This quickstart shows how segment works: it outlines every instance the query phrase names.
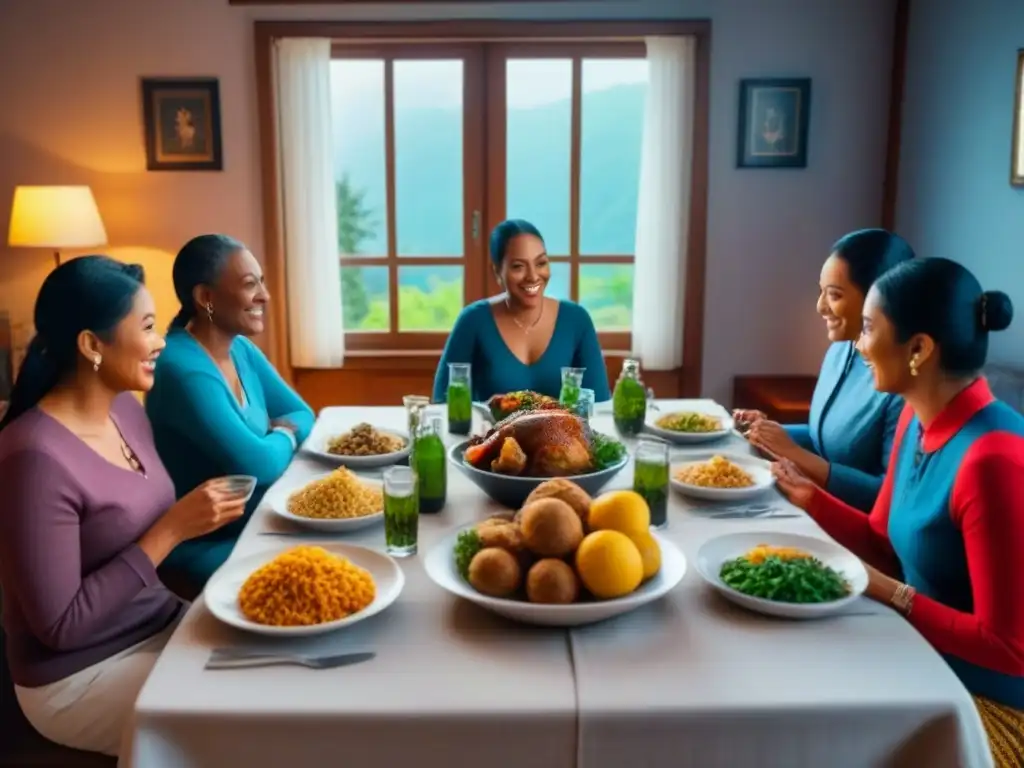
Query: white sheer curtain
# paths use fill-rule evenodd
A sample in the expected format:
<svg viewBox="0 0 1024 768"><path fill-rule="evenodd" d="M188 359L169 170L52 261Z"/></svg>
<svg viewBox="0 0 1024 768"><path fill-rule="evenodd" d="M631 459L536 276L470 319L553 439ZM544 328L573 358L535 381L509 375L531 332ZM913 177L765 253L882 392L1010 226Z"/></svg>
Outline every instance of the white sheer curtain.
<svg viewBox="0 0 1024 768"><path fill-rule="evenodd" d="M289 335L292 365L298 367L339 367L344 361L344 340L335 185L332 146L333 138L330 83L331 41L327 39L288 39L276 41L278 145L287 285Z"/></svg>
<svg viewBox="0 0 1024 768"><path fill-rule="evenodd" d="M636 237L632 327L633 353L647 370L668 370L682 365L684 283L688 235L693 141L695 41L693 37L651 37L646 39L649 80L643 137Z"/></svg>

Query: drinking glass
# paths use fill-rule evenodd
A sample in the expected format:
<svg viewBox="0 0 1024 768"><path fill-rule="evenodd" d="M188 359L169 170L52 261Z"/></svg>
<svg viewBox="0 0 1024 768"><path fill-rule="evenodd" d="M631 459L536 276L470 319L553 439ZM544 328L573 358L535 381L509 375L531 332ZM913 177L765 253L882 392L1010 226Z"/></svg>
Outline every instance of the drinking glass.
<svg viewBox="0 0 1024 768"><path fill-rule="evenodd" d="M415 439L415 434L421 422L422 411L430 404L430 398L425 396L417 395L407 395L403 397L403 404L407 412L407 425L410 447Z"/></svg>
<svg viewBox="0 0 1024 768"><path fill-rule="evenodd" d="M593 389L585 388L579 389L579 397L573 409L576 414L589 422L593 416L595 404L595 393Z"/></svg>
<svg viewBox="0 0 1024 768"><path fill-rule="evenodd" d="M383 473L384 519L386 550L388 554L397 557L406 557L417 553L419 509L417 475L410 467L392 466Z"/></svg>
<svg viewBox="0 0 1024 768"><path fill-rule="evenodd" d="M561 389L559 399L561 404L569 408L573 408L576 404L579 398L583 378L586 368L561 367Z"/></svg>
<svg viewBox="0 0 1024 768"><path fill-rule="evenodd" d="M453 434L460 435L467 435L471 432L472 420L472 398L471 365L467 363L449 363L449 378L447 391L448 431Z"/></svg>
<svg viewBox="0 0 1024 768"><path fill-rule="evenodd" d="M634 455L634 490L646 500L650 510L651 527L657 529L664 528L668 522L667 516L670 468L668 444L662 441L642 438L637 444Z"/></svg>

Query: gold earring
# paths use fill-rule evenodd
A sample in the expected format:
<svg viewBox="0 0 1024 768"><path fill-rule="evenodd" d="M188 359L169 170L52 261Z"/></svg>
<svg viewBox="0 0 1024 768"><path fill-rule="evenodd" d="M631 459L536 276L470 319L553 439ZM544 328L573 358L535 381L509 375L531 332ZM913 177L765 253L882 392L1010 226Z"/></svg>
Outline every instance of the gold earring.
<svg viewBox="0 0 1024 768"><path fill-rule="evenodd" d="M94 372L98 372L101 365L102 359L100 355L96 355L93 359L93 368Z"/></svg>
<svg viewBox="0 0 1024 768"><path fill-rule="evenodd" d="M205 305L205 309L207 314L208 320L212 322L214 313L213 304L209 302Z"/></svg>
<svg viewBox="0 0 1024 768"><path fill-rule="evenodd" d="M909 367L911 376L915 377L918 376L918 356L914 355L910 360Z"/></svg>

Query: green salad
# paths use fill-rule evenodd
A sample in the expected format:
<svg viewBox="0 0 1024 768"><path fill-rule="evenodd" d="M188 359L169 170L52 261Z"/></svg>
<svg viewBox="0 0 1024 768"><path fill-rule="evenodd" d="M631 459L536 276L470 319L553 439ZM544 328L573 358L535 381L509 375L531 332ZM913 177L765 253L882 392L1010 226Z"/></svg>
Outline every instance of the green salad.
<svg viewBox="0 0 1024 768"><path fill-rule="evenodd" d="M850 585L842 575L809 554L792 548L774 547L761 545L742 556L725 562L720 568L720 577L726 585L746 595L779 602L808 604L832 602L848 596L851 590Z"/></svg>
<svg viewBox="0 0 1024 768"><path fill-rule="evenodd" d="M594 467L594 471L599 471L618 464L625 456L627 451L626 446L621 442L609 436L596 432L592 432L590 440Z"/></svg>

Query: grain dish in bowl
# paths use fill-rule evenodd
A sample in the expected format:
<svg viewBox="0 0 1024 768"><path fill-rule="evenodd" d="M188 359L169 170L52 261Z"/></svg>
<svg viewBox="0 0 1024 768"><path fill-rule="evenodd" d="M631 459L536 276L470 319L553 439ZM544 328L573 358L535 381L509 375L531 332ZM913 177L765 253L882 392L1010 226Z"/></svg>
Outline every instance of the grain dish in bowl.
<svg viewBox="0 0 1024 768"><path fill-rule="evenodd" d="M232 557L210 578L202 598L212 614L225 624L257 634L272 636L305 636L326 633L366 619L381 612L397 599L404 586L404 574L396 562L384 553L340 542L319 542L296 546L292 543L280 542L276 546L236 558Z"/></svg>
<svg viewBox="0 0 1024 768"><path fill-rule="evenodd" d="M326 532L342 532L361 529L381 521L383 517L383 491L381 482L358 476L346 467L341 467L327 475L313 480L296 490L283 489L275 491L264 498L264 503L278 516L303 527Z"/></svg>
<svg viewBox="0 0 1024 768"><path fill-rule="evenodd" d="M304 447L305 452L326 463L353 468L371 468L388 466L404 461L410 453L409 440L407 436L397 431L385 429L363 422L346 431L325 434L326 430L317 428Z"/></svg>
<svg viewBox="0 0 1024 768"><path fill-rule="evenodd" d="M775 482L768 462L754 457L728 454L695 455L690 461L672 464L670 482L673 488L687 496L712 501L732 501L752 498L773 487Z"/></svg>
<svg viewBox="0 0 1024 768"><path fill-rule="evenodd" d="M662 414L654 413L649 416L644 430L667 441L678 444L703 443L722 439L730 435L735 426L732 418L724 413L709 413L698 410L680 410Z"/></svg>

